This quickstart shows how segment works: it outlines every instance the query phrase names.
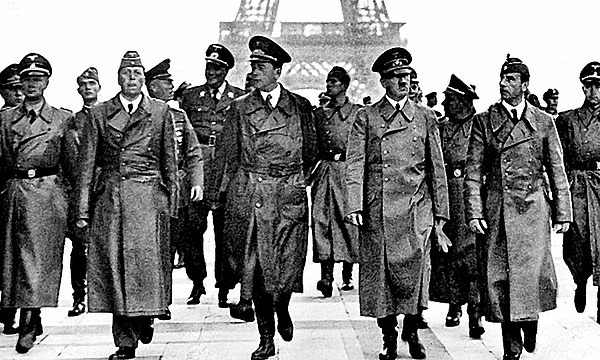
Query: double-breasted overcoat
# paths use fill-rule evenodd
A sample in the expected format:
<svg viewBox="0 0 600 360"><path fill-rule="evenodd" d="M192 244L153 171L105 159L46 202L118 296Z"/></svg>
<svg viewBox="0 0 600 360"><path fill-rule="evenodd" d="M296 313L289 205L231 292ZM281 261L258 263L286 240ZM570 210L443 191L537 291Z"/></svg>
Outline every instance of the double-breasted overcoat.
<svg viewBox="0 0 600 360"><path fill-rule="evenodd" d="M316 137L311 104L304 98L289 91L282 86L279 100L276 107L270 113L259 90L255 90L234 101L228 114L222 138L217 147L216 165L212 173L217 179L210 182L212 190L209 196L215 197L225 169L230 180L227 189L227 201L225 207L225 224L227 229L241 229L244 233L232 234L243 239L241 244L244 248L244 268L237 271L243 276L242 297L251 298L254 281L254 266L260 266L264 289L277 300L279 295L303 291L302 277L307 254L308 234L308 213L307 178L316 156Z"/></svg>
<svg viewBox="0 0 600 360"><path fill-rule="evenodd" d="M0 218L2 269L2 307L23 308L57 307L62 270L62 263L67 222L67 190L71 185L73 169L73 157L69 153L67 123L74 117L71 112L53 107L45 101L35 119L32 118L23 105L0 111L0 163L3 185L1 197L2 214ZM10 174L16 171L24 172L45 171L52 169L49 176L26 178L16 178Z"/></svg>
<svg viewBox="0 0 600 360"><path fill-rule="evenodd" d="M134 316L152 316L165 314L171 295L171 266L169 236L170 215L176 215L178 187L176 145L173 121L165 103L143 96L138 108L131 115L124 109L118 95L112 99L93 108L89 120L84 125L79 161L78 198L78 219L90 219L90 240L88 256L88 299L90 312L110 312L117 315Z"/></svg>
<svg viewBox="0 0 600 360"><path fill-rule="evenodd" d="M361 229L359 290L361 315L378 318L400 314L416 314L419 306L426 306L428 298L430 236L434 225L434 218L448 219L449 215L446 177L436 116L432 110L408 100L399 112L385 97L372 106L365 107L357 112L348 142L347 153L347 181L350 212L362 211L364 224Z"/></svg>
<svg viewBox="0 0 600 360"><path fill-rule="evenodd" d="M557 282L550 244L551 222L570 222L573 217L568 183L563 164L563 155L560 142L554 122L549 115L532 106L527 104L519 121L514 125L508 112L500 102L475 117L472 128L465 174L465 205L466 219L484 219L488 225L487 233L478 240L479 261L481 272L482 300L483 312L488 321L499 322L537 320L539 312L556 308ZM552 202L547 192L545 171L553 194Z"/></svg>

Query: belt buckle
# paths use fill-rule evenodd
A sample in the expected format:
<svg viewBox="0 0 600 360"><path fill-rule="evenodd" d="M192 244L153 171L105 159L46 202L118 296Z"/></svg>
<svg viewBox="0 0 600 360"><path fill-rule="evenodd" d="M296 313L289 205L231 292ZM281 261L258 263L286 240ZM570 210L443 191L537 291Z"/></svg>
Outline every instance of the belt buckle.
<svg viewBox="0 0 600 360"><path fill-rule="evenodd" d="M29 169L27 172L27 177L30 178L30 179L35 177L36 175L36 170L34 169Z"/></svg>
<svg viewBox="0 0 600 360"><path fill-rule="evenodd" d="M600 161L596 161L595 164L595 170L600 170Z"/></svg>
<svg viewBox="0 0 600 360"><path fill-rule="evenodd" d="M216 135L209 135L208 140L208 146L215 146L216 144Z"/></svg>
<svg viewBox="0 0 600 360"><path fill-rule="evenodd" d="M334 158L334 161L339 161L341 159L341 155L340 153L336 153L333 158Z"/></svg>
<svg viewBox="0 0 600 360"><path fill-rule="evenodd" d="M453 173L456 178L457 176L457 178L462 176L462 172L461 169L455 169Z"/></svg>

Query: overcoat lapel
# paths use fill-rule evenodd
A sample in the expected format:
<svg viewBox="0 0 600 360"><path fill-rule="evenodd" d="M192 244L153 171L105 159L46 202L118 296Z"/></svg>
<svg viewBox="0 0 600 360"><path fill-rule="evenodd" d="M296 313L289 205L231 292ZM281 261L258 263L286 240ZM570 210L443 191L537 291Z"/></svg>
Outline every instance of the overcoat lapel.
<svg viewBox="0 0 600 360"><path fill-rule="evenodd" d="M535 121L535 117L530 108L527 104L520 120L513 128L508 138L503 145L503 150L507 149L525 142L532 140L534 136L534 133L537 129L537 125Z"/></svg>

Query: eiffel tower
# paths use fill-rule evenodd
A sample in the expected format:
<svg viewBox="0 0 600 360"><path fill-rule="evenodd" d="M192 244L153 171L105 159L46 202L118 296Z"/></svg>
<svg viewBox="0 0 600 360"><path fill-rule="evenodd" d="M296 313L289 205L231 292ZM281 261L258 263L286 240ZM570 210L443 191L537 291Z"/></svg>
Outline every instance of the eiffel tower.
<svg viewBox="0 0 600 360"><path fill-rule="evenodd" d="M333 66L343 66L352 78L347 94L355 101L360 102L363 96L370 95L375 99L374 95L382 93L378 75L371 72L370 67L377 56L386 49L393 46L406 46L400 37L400 28L405 24L390 21L384 0L339 0L343 18L343 22L278 22L277 17L280 0L242 0L234 22L220 22L220 42L231 50L236 58L236 66L229 75L233 81L243 85L245 76L250 70L246 64L250 54L248 47L248 39L255 35L264 35L276 41L288 51L294 60L282 68L281 82L290 90L311 89L324 89L327 74Z"/></svg>

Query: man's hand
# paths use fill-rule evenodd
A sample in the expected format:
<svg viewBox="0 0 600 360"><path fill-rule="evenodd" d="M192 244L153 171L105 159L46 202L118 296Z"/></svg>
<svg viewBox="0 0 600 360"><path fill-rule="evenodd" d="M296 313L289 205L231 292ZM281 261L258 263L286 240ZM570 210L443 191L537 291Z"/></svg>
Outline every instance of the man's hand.
<svg viewBox="0 0 600 360"><path fill-rule="evenodd" d="M434 219L434 236L439 246L443 252L448 253L449 247L453 245L450 240L447 236L443 231L443 227L446 221L445 219L439 218Z"/></svg>
<svg viewBox="0 0 600 360"><path fill-rule="evenodd" d="M569 230L570 224L569 222L564 222L562 223L557 223L553 224L553 230L557 233L565 233Z"/></svg>
<svg viewBox="0 0 600 360"><path fill-rule="evenodd" d="M201 186L193 186L191 189L191 193L190 197L191 201L198 202L196 201L201 201L203 198L203 191Z"/></svg>
<svg viewBox="0 0 600 360"><path fill-rule="evenodd" d="M78 221L77 219L76 226L81 229L82 228L86 227L88 225L88 221L85 219L79 219Z"/></svg>
<svg viewBox="0 0 600 360"><path fill-rule="evenodd" d="M471 231L475 233L481 234L485 234L488 228L488 226L485 220L483 219L471 219L469 222L468 226Z"/></svg>
<svg viewBox="0 0 600 360"><path fill-rule="evenodd" d="M357 211L358 212L353 212L346 216L345 220L350 223L356 226L362 226L363 224L363 220L362 215L361 213Z"/></svg>

